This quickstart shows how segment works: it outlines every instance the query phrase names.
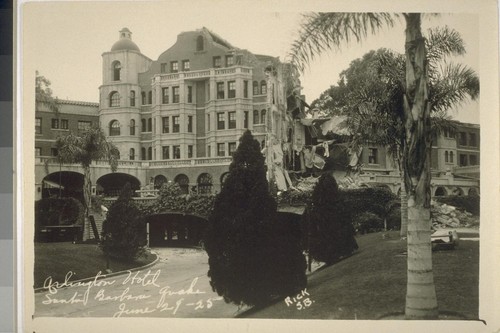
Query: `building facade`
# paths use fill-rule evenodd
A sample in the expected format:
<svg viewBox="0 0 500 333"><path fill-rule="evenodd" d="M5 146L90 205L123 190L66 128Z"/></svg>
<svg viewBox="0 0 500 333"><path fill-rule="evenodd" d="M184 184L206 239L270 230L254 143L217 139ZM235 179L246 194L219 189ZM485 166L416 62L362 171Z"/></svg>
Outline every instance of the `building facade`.
<svg viewBox="0 0 500 333"><path fill-rule="evenodd" d="M286 92L281 73L283 64L275 57L253 54L249 51L237 48L205 28L179 34L176 43L154 60L142 54L139 48L132 40L132 32L125 27L119 33L119 39L112 45L111 50L102 54L102 83L99 89L99 104L88 103L92 110L86 110L80 102L81 115L75 110L75 119L66 117L67 106L60 110L62 128L46 128L54 117L41 108L37 108L37 129L42 128L35 145L40 166L37 171L37 194L46 185L54 187L57 180L50 174L58 172L56 160L49 157L57 154L53 145L57 136L84 126L82 122L98 122L110 141L116 145L120 152L119 171L112 173L97 162L92 173L95 194L115 195L126 181L130 182L135 190L143 194L167 181L174 181L180 184L183 191L195 190L202 193L218 191L228 170L231 156L238 146L238 140L247 128L263 146L271 136L282 139L291 123L286 113ZM65 166L66 172L81 173L78 166ZM62 105L72 104L63 100Z"/></svg>

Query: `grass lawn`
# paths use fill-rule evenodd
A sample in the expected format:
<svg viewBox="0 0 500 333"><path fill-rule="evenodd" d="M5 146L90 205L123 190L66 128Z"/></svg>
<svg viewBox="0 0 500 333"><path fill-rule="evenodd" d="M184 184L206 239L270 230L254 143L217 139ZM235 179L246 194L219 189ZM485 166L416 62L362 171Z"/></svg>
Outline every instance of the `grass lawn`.
<svg viewBox="0 0 500 333"><path fill-rule="evenodd" d="M383 238L381 233L368 234L357 237L359 249L356 254L334 265L321 269L309 276L307 290L313 303L310 307L300 311L293 305L287 306L283 300L259 311L251 312L243 317L268 318L317 319L378 319L386 314L404 312L406 288L406 241L399 240L399 232L388 232L389 238ZM469 319L478 319L479 297L479 242L463 240L455 250L437 251L433 253L433 267L439 310L457 312Z"/></svg>
<svg viewBox="0 0 500 333"><path fill-rule="evenodd" d="M70 242L64 242L60 243L35 243L34 288L43 287L44 280L51 275L53 281L63 282L66 274L71 270L74 274L70 280L76 280L94 276L100 271L105 275L106 265L106 259L98 245L94 244L74 244ZM148 253L147 257L142 257L133 262L127 262L114 259L110 259L110 267L113 272L116 272L142 266L155 260L156 256Z"/></svg>

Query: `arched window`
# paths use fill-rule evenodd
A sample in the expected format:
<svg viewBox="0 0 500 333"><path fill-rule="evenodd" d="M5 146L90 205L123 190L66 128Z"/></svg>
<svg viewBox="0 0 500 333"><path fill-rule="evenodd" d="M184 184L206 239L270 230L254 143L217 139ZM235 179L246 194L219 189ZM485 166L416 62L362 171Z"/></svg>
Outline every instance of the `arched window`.
<svg viewBox="0 0 500 333"><path fill-rule="evenodd" d="M112 136L119 136L120 134L120 123L117 121L119 120L112 120L109 125L109 135Z"/></svg>
<svg viewBox="0 0 500 333"><path fill-rule="evenodd" d="M141 158L142 160L146 160L146 149L147 148L143 147L141 149Z"/></svg>
<svg viewBox="0 0 500 333"><path fill-rule="evenodd" d="M130 92L130 106L135 106L135 92L136 91L132 90Z"/></svg>
<svg viewBox="0 0 500 333"><path fill-rule="evenodd" d="M204 42L203 35L202 37L201 35L197 37L196 46L196 51L203 51L204 49Z"/></svg>
<svg viewBox="0 0 500 333"><path fill-rule="evenodd" d="M454 161L453 151L450 151L450 156L449 154L450 158L449 159L450 163L453 163Z"/></svg>
<svg viewBox="0 0 500 333"><path fill-rule="evenodd" d="M211 193L212 189L212 177L210 174L206 173L202 173L198 178L198 193L201 194L206 194Z"/></svg>
<svg viewBox="0 0 500 333"><path fill-rule="evenodd" d="M110 93L109 98L109 106L112 107L119 107L120 105L120 96L118 92L114 91Z"/></svg>
<svg viewBox="0 0 500 333"><path fill-rule="evenodd" d="M221 185L223 185L225 182L229 174L229 172L226 172L222 174L220 178Z"/></svg>
<svg viewBox="0 0 500 333"><path fill-rule="evenodd" d="M115 81L119 81L120 79L121 69L121 65L119 61L115 61L113 64L113 80Z"/></svg>
<svg viewBox="0 0 500 333"><path fill-rule="evenodd" d="M259 124L260 119L259 115L259 111L258 110L254 110L253 113L253 124Z"/></svg>
<svg viewBox="0 0 500 333"><path fill-rule="evenodd" d="M132 119L130 121L130 135L135 135L135 121L136 120Z"/></svg>
<svg viewBox="0 0 500 333"><path fill-rule="evenodd" d="M449 158L448 151L445 151L445 162L448 163L449 162Z"/></svg>
<svg viewBox="0 0 500 333"><path fill-rule="evenodd" d="M260 122L261 124L265 124L266 122L266 110L264 109L262 110L261 111L261 118Z"/></svg>
<svg viewBox="0 0 500 333"><path fill-rule="evenodd" d="M135 160L135 150L134 148L130 148L129 153L129 159L131 160Z"/></svg>
<svg viewBox="0 0 500 333"><path fill-rule="evenodd" d="M267 94L267 84L265 80L262 80L261 83L260 93L263 94Z"/></svg>
<svg viewBox="0 0 500 333"><path fill-rule="evenodd" d="M435 192L435 196L446 196L447 194L447 193L446 189L442 187L438 187Z"/></svg>
<svg viewBox="0 0 500 333"><path fill-rule="evenodd" d="M174 178L174 182L176 182L179 186L181 190L181 193L186 194L190 193L189 192L189 178L184 174L179 174Z"/></svg>
<svg viewBox="0 0 500 333"><path fill-rule="evenodd" d="M259 95L259 86L257 81L253 81L253 95Z"/></svg>
<svg viewBox="0 0 500 333"><path fill-rule="evenodd" d="M152 147L149 147L148 150L148 160L152 160Z"/></svg>

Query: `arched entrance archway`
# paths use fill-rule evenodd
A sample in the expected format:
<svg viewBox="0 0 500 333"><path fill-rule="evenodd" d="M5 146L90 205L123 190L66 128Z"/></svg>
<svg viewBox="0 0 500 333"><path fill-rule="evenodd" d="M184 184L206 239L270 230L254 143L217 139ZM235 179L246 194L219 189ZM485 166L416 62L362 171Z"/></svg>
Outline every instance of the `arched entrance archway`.
<svg viewBox="0 0 500 333"><path fill-rule="evenodd" d="M435 193L434 195L437 196L446 196L447 194L447 192L445 188L440 186L436 188Z"/></svg>
<svg viewBox="0 0 500 333"><path fill-rule="evenodd" d="M211 175L207 173L203 173L201 174L200 174L197 180L198 186L198 193L203 194L208 194L212 192L213 181Z"/></svg>
<svg viewBox="0 0 500 333"><path fill-rule="evenodd" d="M188 194L189 192L189 178L184 174L179 174L174 178L174 182L175 182L179 185L182 194Z"/></svg>
<svg viewBox="0 0 500 333"><path fill-rule="evenodd" d="M151 215L146 217L146 220L149 225L149 247L182 247L199 245L208 221L200 216L187 214L179 212L167 212L165 213Z"/></svg>
<svg viewBox="0 0 500 333"><path fill-rule="evenodd" d="M45 176L42 182L42 198L55 197L72 197L82 202L83 202L83 189L84 179L84 175L76 172L68 171L63 171L59 172L55 172Z"/></svg>
<svg viewBox="0 0 500 333"><path fill-rule="evenodd" d="M473 187L469 189L468 192L468 196L475 196L479 195L478 189L474 187Z"/></svg>
<svg viewBox="0 0 500 333"><path fill-rule="evenodd" d="M158 175L154 177L154 189L160 189L163 185L164 184L168 181L166 177L162 175Z"/></svg>
<svg viewBox="0 0 500 333"><path fill-rule="evenodd" d="M130 183L131 187L133 191L140 189L140 182L138 179L131 175L123 173L111 173L103 176L98 179L96 183L98 191L97 195L98 194L102 194L107 197L117 197L124 186L127 182Z"/></svg>
<svg viewBox="0 0 500 333"><path fill-rule="evenodd" d="M452 193L454 194L452 195L462 196L464 195L464 191L459 187L455 187L457 188L454 188Z"/></svg>

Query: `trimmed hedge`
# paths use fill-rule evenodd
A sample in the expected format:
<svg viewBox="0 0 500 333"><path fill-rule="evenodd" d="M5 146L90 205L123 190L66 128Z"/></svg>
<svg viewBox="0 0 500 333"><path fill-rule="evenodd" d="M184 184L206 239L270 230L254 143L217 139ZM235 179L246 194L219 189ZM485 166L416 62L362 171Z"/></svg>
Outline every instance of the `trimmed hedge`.
<svg viewBox="0 0 500 333"><path fill-rule="evenodd" d="M71 198L45 198L35 202L35 226L50 226L73 225L83 225L84 217L84 209L82 204L77 199Z"/></svg>
<svg viewBox="0 0 500 333"><path fill-rule="evenodd" d="M340 192L335 178L329 173L325 173L320 178L313 191L311 204L309 206L309 253L313 259L329 264L333 264L342 258L351 255L358 247L354 237L355 231L349 217L349 212L346 208L345 204L345 193Z"/></svg>
<svg viewBox="0 0 500 333"><path fill-rule="evenodd" d="M458 196L454 195L452 196L434 197L433 199L438 202L449 205L453 206L461 210L464 210L476 216L480 216L480 196L478 195Z"/></svg>

